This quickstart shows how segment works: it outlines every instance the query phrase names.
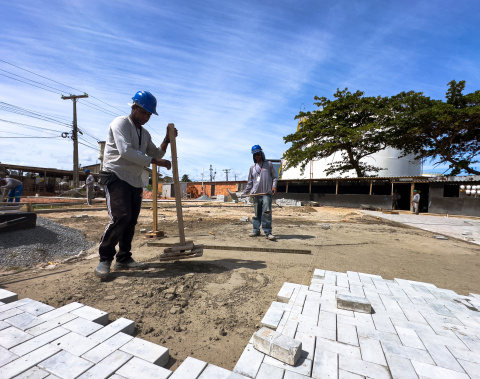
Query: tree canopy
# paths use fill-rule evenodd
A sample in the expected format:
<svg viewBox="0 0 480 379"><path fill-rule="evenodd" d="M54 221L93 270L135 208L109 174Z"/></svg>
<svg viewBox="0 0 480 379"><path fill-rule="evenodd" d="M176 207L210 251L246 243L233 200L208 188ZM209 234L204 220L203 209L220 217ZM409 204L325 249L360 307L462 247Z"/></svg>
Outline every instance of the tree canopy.
<svg viewBox="0 0 480 379"><path fill-rule="evenodd" d="M181 179L181 182L191 182L191 181L188 176L188 174L184 174Z"/></svg>

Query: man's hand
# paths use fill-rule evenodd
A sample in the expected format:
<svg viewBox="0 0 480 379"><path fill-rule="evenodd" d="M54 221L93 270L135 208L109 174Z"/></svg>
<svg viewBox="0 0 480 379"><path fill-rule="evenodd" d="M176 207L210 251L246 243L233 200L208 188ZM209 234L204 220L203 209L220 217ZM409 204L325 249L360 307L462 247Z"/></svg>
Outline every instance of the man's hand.
<svg viewBox="0 0 480 379"><path fill-rule="evenodd" d="M163 159L158 159L160 160L154 159L152 159L151 163L156 165L159 166L166 168L169 170L171 169L171 162L167 160Z"/></svg>
<svg viewBox="0 0 480 379"><path fill-rule="evenodd" d="M175 137L179 136L178 135L178 131L175 127L173 123L169 123L167 126L166 130L166 134L165 137L164 142L169 143L170 143L170 133L169 129L172 128L174 129L175 133Z"/></svg>
<svg viewBox="0 0 480 379"><path fill-rule="evenodd" d="M272 192L274 196L275 194L276 196L277 190L276 188L272 188Z"/></svg>

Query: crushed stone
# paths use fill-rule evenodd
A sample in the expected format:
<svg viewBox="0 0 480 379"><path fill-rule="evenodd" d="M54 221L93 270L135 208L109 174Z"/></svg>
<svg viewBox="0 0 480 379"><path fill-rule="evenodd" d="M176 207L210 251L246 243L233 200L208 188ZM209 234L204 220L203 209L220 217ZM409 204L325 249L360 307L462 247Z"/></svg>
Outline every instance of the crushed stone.
<svg viewBox="0 0 480 379"><path fill-rule="evenodd" d="M40 263L61 260L77 255L81 252L90 249L95 243L86 240L82 232L74 229L63 226L53 221L37 216L36 227L31 229L19 230L0 233L0 267L8 268L13 267L27 267L34 266Z"/></svg>

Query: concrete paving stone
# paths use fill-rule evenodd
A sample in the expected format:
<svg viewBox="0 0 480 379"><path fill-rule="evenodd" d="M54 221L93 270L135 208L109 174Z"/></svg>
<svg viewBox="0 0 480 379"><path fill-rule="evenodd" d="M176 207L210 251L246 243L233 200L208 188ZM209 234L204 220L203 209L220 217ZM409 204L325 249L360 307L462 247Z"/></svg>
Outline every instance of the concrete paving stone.
<svg viewBox="0 0 480 379"><path fill-rule="evenodd" d="M475 352L480 353L480 340L478 337L470 335L456 331L454 331L455 335L471 350Z"/></svg>
<svg viewBox="0 0 480 379"><path fill-rule="evenodd" d="M274 309L281 310L288 312L291 312L295 307L295 305L291 304L282 303L282 302L275 301L271 303L270 308ZM301 312L302 311L298 312L301 313Z"/></svg>
<svg viewBox="0 0 480 379"><path fill-rule="evenodd" d="M266 355L263 362L283 369L289 371L295 372L303 375L310 376L312 367L312 360L302 357L300 357L294 366L289 365L274 358Z"/></svg>
<svg viewBox="0 0 480 379"><path fill-rule="evenodd" d="M48 377L52 374L38 367L32 367L32 368L15 377L15 379L43 379Z"/></svg>
<svg viewBox="0 0 480 379"><path fill-rule="evenodd" d="M78 316L82 318L99 324L105 326L108 324L108 313L89 306L84 306L79 308L78 308L70 312L71 313Z"/></svg>
<svg viewBox="0 0 480 379"><path fill-rule="evenodd" d="M70 313L66 313L47 321L38 320L33 323L36 326L32 326L24 331L34 336L37 336L44 333L48 331L56 328L78 317Z"/></svg>
<svg viewBox="0 0 480 379"><path fill-rule="evenodd" d="M348 276L346 275L337 275L337 280L336 284L338 287L342 287L349 288L350 285L349 284Z"/></svg>
<svg viewBox="0 0 480 379"><path fill-rule="evenodd" d="M470 293L469 294L469 295L475 298L480 301L480 294Z"/></svg>
<svg viewBox="0 0 480 379"><path fill-rule="evenodd" d="M169 349L165 347L158 345L146 340L135 337L131 340L122 346L119 350L127 353L142 359L146 361L163 367L168 363L169 357Z"/></svg>
<svg viewBox="0 0 480 379"><path fill-rule="evenodd" d="M0 367L1 367L10 362L18 358L19 356L6 348L0 346Z"/></svg>
<svg viewBox="0 0 480 379"><path fill-rule="evenodd" d="M296 321L300 323L303 323L311 325L317 325L319 319L301 314L291 313L289 317L289 320L294 321Z"/></svg>
<svg viewBox="0 0 480 379"><path fill-rule="evenodd" d="M103 364L113 368L116 370L122 366L131 359L134 357L130 354L117 350L111 354L99 363Z"/></svg>
<svg viewBox="0 0 480 379"><path fill-rule="evenodd" d="M303 375L290 371L286 371L284 377L284 379L308 379L312 377Z"/></svg>
<svg viewBox="0 0 480 379"><path fill-rule="evenodd" d="M421 340L418 336L414 330L397 326L396 329L398 335L401 341L402 345L419 349L421 349L425 350L425 347Z"/></svg>
<svg viewBox="0 0 480 379"><path fill-rule="evenodd" d="M354 319L357 319L360 325L364 325L365 327L369 326L374 327L374 323L373 321L372 314L368 314L360 312L354 312ZM347 320L350 320L350 318L341 317L343 321L348 322Z"/></svg>
<svg viewBox="0 0 480 379"><path fill-rule="evenodd" d="M61 337L50 343L50 345L55 347L60 348L74 355L79 357L86 352L98 345L98 342L92 340L87 337L85 337L73 332L69 332L69 333Z"/></svg>
<svg viewBox="0 0 480 379"><path fill-rule="evenodd" d="M109 379L126 379L126 378L117 374L115 374L111 376L110 375Z"/></svg>
<svg viewBox="0 0 480 379"><path fill-rule="evenodd" d="M78 317L68 322L64 324L63 323L63 327L69 330L86 337L97 331L102 328L102 325L85 319L81 317Z"/></svg>
<svg viewBox="0 0 480 379"><path fill-rule="evenodd" d="M117 370L134 357L131 355L117 350L102 361L95 365L80 376L79 379L92 379L109 378Z"/></svg>
<svg viewBox="0 0 480 379"><path fill-rule="evenodd" d="M464 325L467 327L472 328L472 330L476 330L478 332L480 329L480 324L475 317L465 312L458 312L454 311L453 316L457 319ZM4 320L7 321L8 323L8 320Z"/></svg>
<svg viewBox="0 0 480 379"><path fill-rule="evenodd" d="M318 319L319 314L320 310L320 301L314 300L309 300L307 296L307 298L303 306L302 314L308 316Z"/></svg>
<svg viewBox="0 0 480 379"><path fill-rule="evenodd" d="M469 376L472 379L480 379L480 364L476 364L468 361L459 360L459 362L462 366L465 371Z"/></svg>
<svg viewBox="0 0 480 379"><path fill-rule="evenodd" d="M282 310L270 307L265 314L261 321L261 325L270 328L274 330L276 330L281 320L284 313L284 311Z"/></svg>
<svg viewBox="0 0 480 379"><path fill-rule="evenodd" d="M385 353L385 357L387 361L390 372L393 379L418 379L418 377L410 359L405 358L394 354Z"/></svg>
<svg viewBox="0 0 480 379"><path fill-rule="evenodd" d="M401 343L399 338L397 334L379 331L380 330L373 330L369 328L366 328L362 326L358 326L357 329L357 333L359 337L363 337L375 339L380 341L384 341L400 345Z"/></svg>
<svg viewBox="0 0 480 379"><path fill-rule="evenodd" d="M429 364L412 360L412 364L415 370L420 378L429 378L434 379L438 378L459 379L469 379L469 376L466 374Z"/></svg>
<svg viewBox="0 0 480 379"><path fill-rule="evenodd" d="M196 379L206 367L207 363L198 359L189 356L185 359L169 378L170 379Z"/></svg>
<svg viewBox="0 0 480 379"><path fill-rule="evenodd" d="M378 293L368 289L364 287L364 290L365 296L371 304L372 307L375 312L377 312L381 310L385 310L385 306L380 298Z"/></svg>
<svg viewBox="0 0 480 379"><path fill-rule="evenodd" d="M456 318L454 314L448 309L444 306L439 304L437 304L430 299L427 300L427 301L430 306L436 314L449 317Z"/></svg>
<svg viewBox="0 0 480 379"><path fill-rule="evenodd" d="M374 314L381 316L385 316L391 318L389 319L394 319L408 321L403 311L399 312L395 311L389 311L382 309L376 310L378 309L374 309Z"/></svg>
<svg viewBox="0 0 480 379"><path fill-rule="evenodd" d="M408 321L413 322L425 324L429 324L428 323L419 311L415 309L412 309L402 308L405 315Z"/></svg>
<svg viewBox="0 0 480 379"><path fill-rule="evenodd" d="M13 302L18 300L18 296L17 294L12 292L5 289L0 289L0 301L5 304Z"/></svg>
<svg viewBox="0 0 480 379"><path fill-rule="evenodd" d="M0 346L5 347L3 348L9 349L22 343L34 337L33 336L16 328L12 326L12 327L7 328L0 331Z"/></svg>
<svg viewBox="0 0 480 379"><path fill-rule="evenodd" d="M335 299L334 301L322 302L320 306L321 311L327 312L334 313L338 315L342 315L354 318L354 312L349 310L341 309L340 310L337 306L336 301Z"/></svg>
<svg viewBox="0 0 480 379"><path fill-rule="evenodd" d="M312 279L312 282L309 287L309 291L321 293L323 289L323 281L321 284L320 281L313 281Z"/></svg>
<svg viewBox="0 0 480 379"><path fill-rule="evenodd" d="M387 312L394 312L403 313L403 309L399 306L398 302L391 298L390 296L382 294L378 294L383 303Z"/></svg>
<svg viewBox="0 0 480 379"><path fill-rule="evenodd" d="M466 348L468 347L460 348L448 346L447 345L447 349L451 352L453 356L459 360L465 360L474 363L480 364L480 353L474 352L471 351Z"/></svg>
<svg viewBox="0 0 480 379"><path fill-rule="evenodd" d="M425 286L416 284L412 284L413 289L415 289L418 295L425 299L436 299L434 295L429 291L428 290Z"/></svg>
<svg viewBox="0 0 480 379"><path fill-rule="evenodd" d="M361 297L365 297L365 293L363 287L364 286L352 284L350 281L350 291L353 296Z"/></svg>
<svg viewBox="0 0 480 379"><path fill-rule="evenodd" d="M370 302L365 298L358 297L341 294L337 294L336 297L337 304L337 308L342 309L358 312L362 312L368 314L372 312L372 307Z"/></svg>
<svg viewBox="0 0 480 379"><path fill-rule="evenodd" d="M360 273L360 272L358 273L361 280L364 281L364 278L361 277L363 277L372 279L376 279L380 280L384 279L379 275L366 273Z"/></svg>
<svg viewBox="0 0 480 379"><path fill-rule="evenodd" d="M321 308L318 321L318 326L336 331L337 329L337 319L336 321L337 316L336 313L323 311Z"/></svg>
<svg viewBox="0 0 480 379"><path fill-rule="evenodd" d="M309 290L308 290L305 292L306 296L306 301L316 301L321 302L321 293Z"/></svg>
<svg viewBox="0 0 480 379"><path fill-rule="evenodd" d="M297 332L316 335L314 336L327 339L334 341L336 341L336 329L329 329L325 327L314 325L303 324L299 323L297 328Z"/></svg>
<svg viewBox="0 0 480 379"><path fill-rule="evenodd" d="M338 378L341 379L364 379L365 377L361 375L356 374L343 370L338 370Z"/></svg>
<svg viewBox="0 0 480 379"><path fill-rule="evenodd" d="M344 344L340 342L328 340L323 338L317 337L316 340L316 352L321 351L328 351L342 355L350 356L354 358L361 359L361 355L360 348L356 346Z"/></svg>
<svg viewBox="0 0 480 379"><path fill-rule="evenodd" d="M428 332L419 330L417 330L417 335L424 341L432 343L441 344L446 346L450 346L462 348L466 348L468 346L451 330L442 330L442 335L435 333Z"/></svg>
<svg viewBox="0 0 480 379"><path fill-rule="evenodd" d="M247 345L242 354L238 360L233 370L232 371L251 378L255 378L259 370L265 356L266 354L254 348L253 344L247 344Z"/></svg>
<svg viewBox="0 0 480 379"><path fill-rule="evenodd" d="M54 307L40 302L38 301L32 300L32 301L26 304L19 307L18 308L25 312L29 313L35 316L39 316L44 313L49 312L55 309Z"/></svg>
<svg viewBox="0 0 480 379"><path fill-rule="evenodd" d="M391 379L391 376L388 367L369 362L364 361L360 359L356 359L351 357L339 355L339 369L351 372L368 377L379 379L385 378L386 379Z"/></svg>
<svg viewBox="0 0 480 379"><path fill-rule="evenodd" d="M387 365L381 345L380 341L366 337L359 337L359 341L361 353L361 358L365 361L382 365L386 366Z"/></svg>
<svg viewBox="0 0 480 379"><path fill-rule="evenodd" d="M18 356L22 356L27 354L63 336L69 332L68 330L61 327L59 327L49 331L45 333L30 339L29 340L10 349L10 351L18 355Z"/></svg>
<svg viewBox="0 0 480 379"><path fill-rule="evenodd" d="M418 335L418 332L421 332L429 334L435 334L435 332L429 324L420 323L408 321L391 318L393 319L390 319L392 325L411 329L415 330ZM374 321L375 323L375 315L373 315ZM393 329L393 332L396 332L396 329ZM378 327L377 325L377 329L379 329Z"/></svg>
<svg viewBox="0 0 480 379"><path fill-rule="evenodd" d="M299 288L299 285L293 283L285 282L282 286L277 295L277 301L285 303L289 302L294 292L295 288Z"/></svg>
<svg viewBox="0 0 480 379"><path fill-rule="evenodd" d="M346 323L340 320L337 320L337 338L338 342L344 343L350 345L359 346L358 338L356 328L356 326Z"/></svg>
<svg viewBox="0 0 480 379"><path fill-rule="evenodd" d="M126 319L122 317L109 324L103 328L89 336L90 339L99 343L103 342L118 333L133 334L135 327L134 321Z"/></svg>
<svg viewBox="0 0 480 379"><path fill-rule="evenodd" d="M73 302L59 308L57 308L49 312L44 313L38 317L40 320L44 320L46 321L51 320L57 317L70 312L76 309L85 306L82 304L77 302Z"/></svg>
<svg viewBox="0 0 480 379"><path fill-rule="evenodd" d="M208 364L204 371L202 373L198 378L199 379L227 379L230 377L231 373L230 371L220 367L210 364Z"/></svg>
<svg viewBox="0 0 480 379"><path fill-rule="evenodd" d="M427 288L431 288L436 289L437 287L432 283L421 282L419 281L408 280L409 283L413 285L411 286L421 286Z"/></svg>
<svg viewBox="0 0 480 379"><path fill-rule="evenodd" d="M318 379L322 378L338 378L338 354L334 352L316 349L312 367L312 378Z"/></svg>
<svg viewBox="0 0 480 379"><path fill-rule="evenodd" d="M98 363L99 362L124 345L133 339L134 337L121 332L116 334L102 343L98 345L81 356L81 357L86 359L94 363Z"/></svg>
<svg viewBox="0 0 480 379"><path fill-rule="evenodd" d="M390 291L394 297L398 298L407 299L408 301L408 296L404 290L402 286L401 286L396 282L392 283L386 283L387 286Z"/></svg>
<svg viewBox="0 0 480 379"><path fill-rule="evenodd" d="M127 379L138 379L141 372L141 379L165 379L169 377L173 372L162 367L146 361L141 359L137 357L134 357L125 364L115 373Z"/></svg>
<svg viewBox="0 0 480 379"><path fill-rule="evenodd" d="M0 313L2 313L8 310L12 309L17 308L23 305L33 301L32 299L28 298L23 298L23 299L12 301L14 302L6 303L2 303L2 305L0 305Z"/></svg>
<svg viewBox="0 0 480 379"><path fill-rule="evenodd" d="M35 366L41 362L59 352L61 350L48 345L46 345L9 363L5 365L0 368L0 378L12 378L22 373Z"/></svg>
<svg viewBox="0 0 480 379"><path fill-rule="evenodd" d="M376 289L376 292L380 294L391 296L393 295L391 291L386 282L382 280L372 279L372 281Z"/></svg>
<svg viewBox="0 0 480 379"><path fill-rule="evenodd" d="M395 329L391 319L388 317L384 315L380 315L376 313L377 314L372 314L372 318L374 325L375 329L382 332L392 333L396 333L396 329Z"/></svg>
<svg viewBox="0 0 480 379"><path fill-rule="evenodd" d="M300 341L302 344L302 348L301 355L306 358L311 359L313 360L315 348L315 341L316 339L314 334L308 333L302 333L298 332L295 336L295 340Z"/></svg>
<svg viewBox="0 0 480 379"><path fill-rule="evenodd" d="M313 278L318 279L324 279L325 274L325 270L321 269L315 269L313 274ZM479 296L480 298L480 295Z"/></svg>
<svg viewBox="0 0 480 379"><path fill-rule="evenodd" d="M6 329L7 328L11 326L10 324L9 324L4 321L0 321L0 330Z"/></svg>
<svg viewBox="0 0 480 379"><path fill-rule="evenodd" d="M283 379L284 377L285 370L279 367L274 366L264 363L263 362L255 378L256 379Z"/></svg>
<svg viewBox="0 0 480 379"><path fill-rule="evenodd" d="M381 341L381 344L385 354L391 354L398 355L402 357L433 365L435 364L429 353L425 350L408 347L394 343L389 342Z"/></svg>
<svg viewBox="0 0 480 379"><path fill-rule="evenodd" d="M23 312L12 317L5 319L4 321L17 328L23 330L28 329L31 324L37 320L39 318L29 313L21 311Z"/></svg>
<svg viewBox="0 0 480 379"><path fill-rule="evenodd" d="M271 329L263 327L261 329L254 333L253 344L254 348L263 353L290 365L294 365L299 358L302 351L302 346L301 342L287 336L281 334Z"/></svg>
<svg viewBox="0 0 480 379"><path fill-rule="evenodd" d="M440 344L436 344L428 342L424 342L427 349L437 366L445 368L456 371L463 372L462 368L456 359L448 349L446 346Z"/></svg>
<svg viewBox="0 0 480 379"><path fill-rule="evenodd" d="M295 292L288 304L299 307L303 308L304 303L306 298L306 294L304 293Z"/></svg>
<svg viewBox="0 0 480 379"><path fill-rule="evenodd" d="M17 308L11 308L13 309L9 309L1 313L0 314L0 320L2 320L2 321L17 315L21 314L25 313L24 312Z"/></svg>
<svg viewBox="0 0 480 379"><path fill-rule="evenodd" d="M358 272L352 271L347 271L346 273L348 278L351 284L352 281L359 282L360 282L360 277Z"/></svg>
<svg viewBox="0 0 480 379"><path fill-rule="evenodd" d="M285 313L277 329L277 331L292 338L294 338L296 332L299 324L299 322L294 320L290 320L286 314Z"/></svg>

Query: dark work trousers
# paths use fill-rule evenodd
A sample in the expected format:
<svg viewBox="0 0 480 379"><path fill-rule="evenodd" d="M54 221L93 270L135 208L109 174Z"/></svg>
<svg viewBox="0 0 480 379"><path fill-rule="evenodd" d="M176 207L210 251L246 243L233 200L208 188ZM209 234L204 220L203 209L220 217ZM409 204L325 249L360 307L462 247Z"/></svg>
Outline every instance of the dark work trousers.
<svg viewBox="0 0 480 379"><path fill-rule="evenodd" d="M132 254L130 250L138 218L141 208L143 189L133 187L126 182L119 179L110 184L106 188L106 200L108 212L111 219L105 230L100 242L99 249L100 261L112 261L116 255L116 262L124 262L131 258ZM117 243L119 247L118 255L115 250Z"/></svg>

